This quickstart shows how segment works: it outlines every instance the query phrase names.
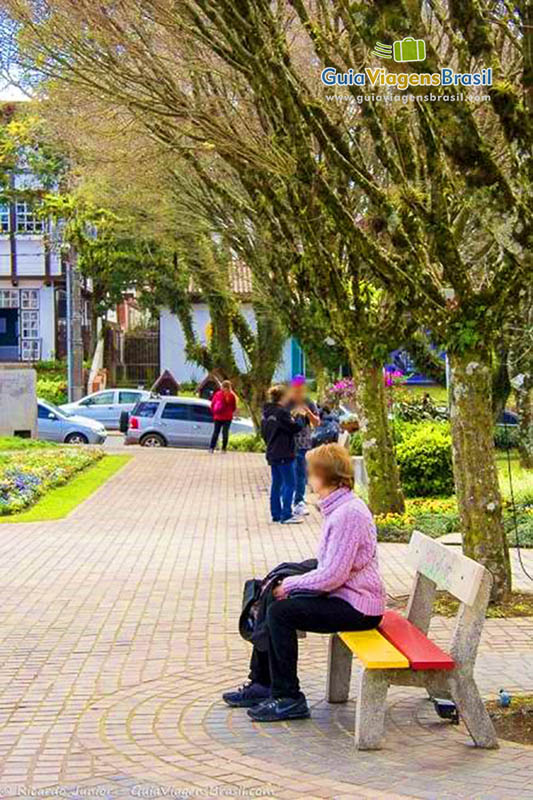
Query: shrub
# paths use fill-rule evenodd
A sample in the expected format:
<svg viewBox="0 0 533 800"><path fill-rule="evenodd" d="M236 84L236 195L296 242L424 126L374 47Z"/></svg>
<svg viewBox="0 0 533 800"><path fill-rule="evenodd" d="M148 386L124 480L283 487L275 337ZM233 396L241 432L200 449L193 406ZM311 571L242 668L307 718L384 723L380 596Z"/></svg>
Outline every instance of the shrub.
<svg viewBox="0 0 533 800"><path fill-rule="evenodd" d="M37 380L37 396L42 399L47 401L55 405L59 405L68 402L67 387L67 383L63 377L39 377Z"/></svg>
<svg viewBox="0 0 533 800"><path fill-rule="evenodd" d="M194 380L186 381L180 383L180 392L189 392L193 394L197 393L198 386L198 382Z"/></svg>
<svg viewBox="0 0 533 800"><path fill-rule="evenodd" d="M360 432L356 432L351 434L350 439L350 446L349 451L351 456L362 456L363 452L362 443L362 436Z"/></svg>
<svg viewBox="0 0 533 800"><path fill-rule="evenodd" d="M396 451L403 489L407 497L440 496L447 496L453 493L454 489L452 466L452 454L451 437L448 424L428 423L414 427L412 431L400 441Z"/></svg>
<svg viewBox="0 0 533 800"><path fill-rule="evenodd" d="M396 418L408 422L420 422L428 420L434 420L443 421L448 418L448 413L447 408L435 404L431 397L427 394L423 397L407 394L394 402L394 411Z"/></svg>
<svg viewBox="0 0 533 800"><path fill-rule="evenodd" d="M504 450L511 449L518 447L519 435L517 426L499 426L495 426L494 435L494 441L496 448Z"/></svg>
<svg viewBox="0 0 533 800"><path fill-rule="evenodd" d="M266 448L264 441L258 434L236 434L229 437L228 450L242 452L254 452L258 453L265 452Z"/></svg>

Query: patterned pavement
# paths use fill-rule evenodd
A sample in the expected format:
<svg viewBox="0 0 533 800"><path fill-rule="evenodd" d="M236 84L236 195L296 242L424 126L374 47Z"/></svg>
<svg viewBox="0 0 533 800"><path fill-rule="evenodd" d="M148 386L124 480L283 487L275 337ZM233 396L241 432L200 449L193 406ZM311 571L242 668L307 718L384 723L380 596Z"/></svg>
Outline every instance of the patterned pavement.
<svg viewBox="0 0 533 800"><path fill-rule="evenodd" d="M301 526L283 528L267 523L267 473L262 455L236 454L209 456L202 452L136 450L134 459L67 519L56 522L0 526L0 562L0 796L119 797L173 797L376 798L445 800L522 798L533 800L533 748L503 743L499 751L476 751L462 728L440 721L422 691L397 688L390 691L384 750L358 754L353 748L354 705L330 706L324 702L327 637L311 635L301 643L301 680L314 709L312 719L274 726L254 726L243 711L227 709L219 700L221 691L245 679L248 648L235 631L242 584L247 577L264 574L271 565L287 559L302 559L314 553L319 527L316 510ZM503 686L512 691L533 691L533 619L487 620L478 662L477 679L486 696ZM403 545L381 545L381 560L390 596L408 593L410 578ZM431 635L446 643L452 622L437 618ZM517 569L517 586L529 586ZM533 551L524 554L533 571Z"/></svg>

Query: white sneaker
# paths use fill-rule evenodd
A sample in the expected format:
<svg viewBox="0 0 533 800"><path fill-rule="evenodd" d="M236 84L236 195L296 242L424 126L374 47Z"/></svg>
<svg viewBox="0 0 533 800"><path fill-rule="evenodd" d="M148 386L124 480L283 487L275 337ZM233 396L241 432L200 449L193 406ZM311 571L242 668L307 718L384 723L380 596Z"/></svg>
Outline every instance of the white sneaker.
<svg viewBox="0 0 533 800"><path fill-rule="evenodd" d="M308 509L307 508L305 501L302 501L295 506L293 510L293 514L296 516L306 516L310 513Z"/></svg>
<svg viewBox="0 0 533 800"><path fill-rule="evenodd" d="M303 523L303 520L301 516L293 516L289 518L281 521L281 524L289 525L292 524L299 524Z"/></svg>

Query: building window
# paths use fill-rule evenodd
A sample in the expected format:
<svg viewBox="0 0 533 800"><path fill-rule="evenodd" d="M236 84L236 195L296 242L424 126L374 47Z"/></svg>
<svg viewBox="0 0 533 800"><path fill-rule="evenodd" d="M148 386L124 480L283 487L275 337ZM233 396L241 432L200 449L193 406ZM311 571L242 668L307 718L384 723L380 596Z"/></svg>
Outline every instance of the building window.
<svg viewBox="0 0 533 800"><path fill-rule="evenodd" d="M40 353L41 343L39 339L34 340L26 340L22 341L21 348L21 360L34 362L40 360Z"/></svg>
<svg viewBox="0 0 533 800"><path fill-rule="evenodd" d="M18 308L19 304L19 294L18 290L0 290L0 308Z"/></svg>
<svg viewBox="0 0 533 800"><path fill-rule="evenodd" d="M39 290L31 289L22 289L21 292L21 309L39 309Z"/></svg>
<svg viewBox="0 0 533 800"><path fill-rule="evenodd" d="M21 339L39 339L39 313L36 311L22 311L21 316Z"/></svg>
<svg viewBox="0 0 533 800"><path fill-rule="evenodd" d="M21 233L38 234L43 233L44 229L44 221L42 218L38 217L31 205L26 202L16 202L16 209L17 232Z"/></svg>
<svg viewBox="0 0 533 800"><path fill-rule="evenodd" d="M0 233L8 233L10 228L10 211L8 203L0 203Z"/></svg>

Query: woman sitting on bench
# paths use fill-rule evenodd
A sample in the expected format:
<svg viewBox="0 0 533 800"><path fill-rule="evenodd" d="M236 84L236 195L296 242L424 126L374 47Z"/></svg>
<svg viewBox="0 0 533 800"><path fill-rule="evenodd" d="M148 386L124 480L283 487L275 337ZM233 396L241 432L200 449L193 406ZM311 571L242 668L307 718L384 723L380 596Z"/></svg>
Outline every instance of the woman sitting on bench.
<svg viewBox="0 0 533 800"><path fill-rule="evenodd" d="M224 702L233 707L247 707L249 716L256 722L270 722L309 717L310 713L305 696L301 691L297 675L297 631L327 633L373 629L378 626L385 609L385 593L378 566L376 531L371 513L364 502L353 494L354 481L352 460L345 448L335 444L327 444L309 452L307 456L310 483L314 492L319 495L324 524L318 550L318 567L305 574L285 578L273 591L276 602L271 603L267 611L268 653L254 649L251 661L250 681L238 690L223 694Z"/></svg>

